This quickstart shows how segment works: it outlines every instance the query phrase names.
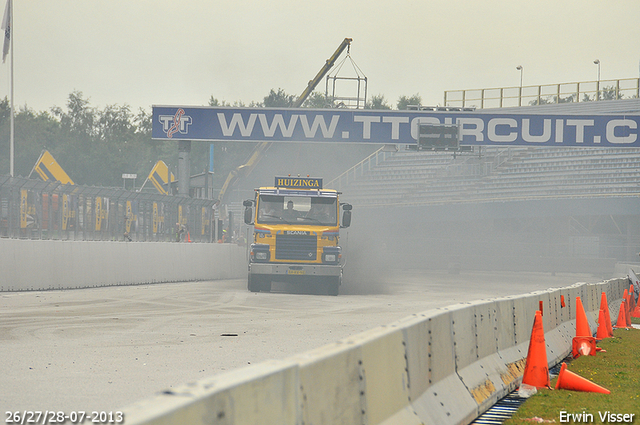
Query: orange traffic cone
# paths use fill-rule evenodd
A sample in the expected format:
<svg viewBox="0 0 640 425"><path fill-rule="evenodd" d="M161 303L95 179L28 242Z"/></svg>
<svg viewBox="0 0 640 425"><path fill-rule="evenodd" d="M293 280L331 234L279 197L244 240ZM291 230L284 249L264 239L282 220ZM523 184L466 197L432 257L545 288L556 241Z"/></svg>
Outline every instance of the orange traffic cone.
<svg viewBox="0 0 640 425"><path fill-rule="evenodd" d="M619 312L616 325L615 327L618 328L627 329L626 318L625 301L622 301L621 303Z"/></svg>
<svg viewBox="0 0 640 425"><path fill-rule="evenodd" d="M190 232L187 232L187 242L190 243L192 242L190 236Z"/></svg>
<svg viewBox="0 0 640 425"><path fill-rule="evenodd" d="M555 388L556 389L564 389L576 391L591 392L610 394L609 390L594 383L574 373L567 370L566 363L563 362L561 368Z"/></svg>
<svg viewBox="0 0 640 425"><path fill-rule="evenodd" d="M540 311L536 311L528 351L522 383L523 384L539 388L550 386L550 379L549 375L545 340L544 335L542 316Z"/></svg>
<svg viewBox="0 0 640 425"><path fill-rule="evenodd" d="M591 337L592 335L587 318L586 314L581 301L580 297L576 297L576 337Z"/></svg>
<svg viewBox="0 0 640 425"><path fill-rule="evenodd" d="M628 308L628 300L629 296L628 291L629 290L625 289L623 295L623 302L625 302L625 312L628 313L629 313Z"/></svg>
<svg viewBox="0 0 640 425"><path fill-rule="evenodd" d="M566 306L565 301L564 295L562 295L560 296L561 308L564 308Z"/></svg>
<svg viewBox="0 0 640 425"><path fill-rule="evenodd" d="M579 336L572 339L572 355L574 359L579 357L582 355L588 356L587 355L595 356L597 350L596 343L596 339L593 337L587 337Z"/></svg>
<svg viewBox="0 0 640 425"><path fill-rule="evenodd" d="M609 332L606 319L605 317L606 313L602 307L599 311L598 326L596 335L596 339L601 340L603 339L612 337L612 336Z"/></svg>
<svg viewBox="0 0 640 425"><path fill-rule="evenodd" d="M625 315L626 325L627 327L631 327L631 312L629 308L629 297L628 295L626 300L624 300L625 306Z"/></svg>
<svg viewBox="0 0 640 425"><path fill-rule="evenodd" d="M607 297L605 292L602 292L601 296L601 300L600 309L604 310L607 329L608 332L610 337L613 337L613 330L611 322L610 314Z"/></svg>
<svg viewBox="0 0 640 425"><path fill-rule="evenodd" d="M632 313L631 312L631 317L638 318L640 318L640 304L636 304L636 306Z"/></svg>

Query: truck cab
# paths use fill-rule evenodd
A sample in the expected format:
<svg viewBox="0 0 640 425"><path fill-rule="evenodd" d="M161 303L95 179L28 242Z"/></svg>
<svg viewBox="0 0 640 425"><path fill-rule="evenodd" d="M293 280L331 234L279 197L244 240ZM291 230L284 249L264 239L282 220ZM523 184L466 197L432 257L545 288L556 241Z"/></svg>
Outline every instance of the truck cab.
<svg viewBox="0 0 640 425"><path fill-rule="evenodd" d="M250 246L248 270L248 289L253 292L270 291L272 282L283 282L295 284L312 284L320 287L331 295L337 295L341 284L344 264L344 254L340 243L340 229L350 226L352 208L350 204L340 203L339 198L340 193L335 190L323 189L321 178L297 177L276 177L274 186L255 189L255 199L244 201L244 223L254 226L252 242Z"/></svg>

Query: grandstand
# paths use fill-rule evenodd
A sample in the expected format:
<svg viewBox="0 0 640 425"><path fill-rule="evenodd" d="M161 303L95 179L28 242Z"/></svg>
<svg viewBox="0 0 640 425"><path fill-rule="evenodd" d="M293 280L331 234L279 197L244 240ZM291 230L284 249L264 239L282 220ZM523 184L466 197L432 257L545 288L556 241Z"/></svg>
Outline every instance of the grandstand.
<svg viewBox="0 0 640 425"><path fill-rule="evenodd" d="M378 150L327 184L345 193L343 198L354 205L354 232L374 227L380 230L385 241L381 248L373 241L360 248L376 259L386 259L395 267L447 268L454 264L464 270L523 270L553 272L591 272L608 277L618 262L638 262L640 247L640 148L582 147L474 147L474 152L453 154L449 152ZM504 108L499 112L525 114L640 114L640 99L621 100ZM485 109L476 113L497 112Z"/></svg>
<svg viewBox="0 0 640 425"><path fill-rule="evenodd" d="M333 180L330 184L350 195L354 203L363 206L380 206L392 204L419 205L443 203L478 202L557 197L630 196L640 195L640 148L615 148L575 147L567 148L545 147L476 147L474 152L454 155L450 152L410 151L390 152L380 149ZM527 107L501 108L499 112L523 114L640 114L640 98L622 100L557 104ZM475 111L481 113L496 113L496 108ZM380 197L381 192L389 196Z"/></svg>
<svg viewBox="0 0 640 425"><path fill-rule="evenodd" d="M563 197L624 196L640 196L640 148L534 148L520 147L500 148L488 147L471 154L454 157L451 153L410 151L391 153L378 151L331 183L346 193L354 204L359 206L412 205L471 202L482 202Z"/></svg>

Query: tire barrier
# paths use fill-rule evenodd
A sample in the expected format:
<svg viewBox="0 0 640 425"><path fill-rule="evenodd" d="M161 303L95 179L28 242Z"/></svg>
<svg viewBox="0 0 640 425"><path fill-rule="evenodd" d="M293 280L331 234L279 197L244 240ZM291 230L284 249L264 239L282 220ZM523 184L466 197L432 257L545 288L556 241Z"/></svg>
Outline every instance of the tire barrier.
<svg viewBox="0 0 640 425"><path fill-rule="evenodd" d="M86 241L26 240L0 238L0 271L0 292L11 291L66 289L119 285L132 285L153 283L194 281L246 277L246 248L231 244L210 244L186 243Z"/></svg>
<svg viewBox="0 0 640 425"><path fill-rule="evenodd" d="M594 284L578 283L569 287L536 292L524 295L461 304L427 311L284 360L266 362L181 386L133 404L124 409L127 424L279 424L379 424L426 425L468 424L517 387L522 379L535 312L542 306L548 367L559 364L571 351L571 344L576 328L576 302L567 302L562 307L562 299L569 301L581 298L590 327L594 329L600 307L601 293L605 292L612 306L621 302L628 281L625 277Z"/></svg>

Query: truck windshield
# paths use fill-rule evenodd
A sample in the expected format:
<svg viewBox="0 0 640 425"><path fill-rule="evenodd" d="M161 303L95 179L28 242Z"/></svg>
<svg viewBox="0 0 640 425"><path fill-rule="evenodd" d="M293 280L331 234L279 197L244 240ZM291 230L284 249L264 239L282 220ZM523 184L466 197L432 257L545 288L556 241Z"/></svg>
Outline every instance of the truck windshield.
<svg viewBox="0 0 640 425"><path fill-rule="evenodd" d="M329 225L335 226L337 223L337 199L330 197L281 196L273 195L259 195L257 206L258 213L256 222L264 224L282 224Z"/></svg>

